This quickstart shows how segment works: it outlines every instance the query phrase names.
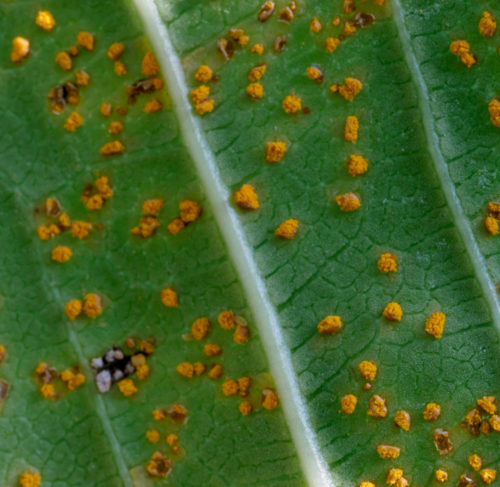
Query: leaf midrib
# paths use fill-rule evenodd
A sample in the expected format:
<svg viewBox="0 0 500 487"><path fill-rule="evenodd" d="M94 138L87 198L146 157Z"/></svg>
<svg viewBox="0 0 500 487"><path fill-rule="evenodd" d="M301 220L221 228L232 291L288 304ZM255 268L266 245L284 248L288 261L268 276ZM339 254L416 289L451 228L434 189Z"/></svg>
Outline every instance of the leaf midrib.
<svg viewBox="0 0 500 487"><path fill-rule="evenodd" d="M452 214L456 228L463 242L472 264L475 276L479 282L484 296L489 306L494 324L500 333L500 304L496 296L496 288L488 271L484 257L481 252L469 221L466 216L456 192L456 189L449 172L447 163L441 150L437 133L435 120L430 106L428 89L425 82L413 49L410 36L404 21L404 10L401 4L401 0L392 0L393 17L402 47L404 57L417 92L418 104L423 124L427 148L431 157L449 208Z"/></svg>
<svg viewBox="0 0 500 487"><path fill-rule="evenodd" d="M327 463L321 453L315 431L311 425L307 407L299 389L297 378L293 369L290 351L287 346L280 326L278 316L272 304L263 281L259 274L237 213L228 203L231 196L230 192L223 182L214 157L205 139L198 119L193 116L192 108L188 102L188 91L180 61L174 50L165 25L161 22L159 14L153 0L134 0L135 5L140 14L164 75L180 126L184 142L193 160L213 211L216 220L247 297L265 351L270 365L270 370L279 393L281 403L304 473L309 485L317 487L334 487Z"/></svg>

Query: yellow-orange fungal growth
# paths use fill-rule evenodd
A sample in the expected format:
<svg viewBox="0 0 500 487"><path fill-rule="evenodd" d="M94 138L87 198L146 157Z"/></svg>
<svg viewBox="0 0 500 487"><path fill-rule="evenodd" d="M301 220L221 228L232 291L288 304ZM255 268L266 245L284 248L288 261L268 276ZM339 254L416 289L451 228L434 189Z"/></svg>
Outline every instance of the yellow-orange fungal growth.
<svg viewBox="0 0 500 487"><path fill-rule="evenodd" d="M162 208L164 204L164 200L162 199L151 199L143 202L142 209L143 214L148 215L157 215L160 211Z"/></svg>
<svg viewBox="0 0 500 487"><path fill-rule="evenodd" d="M212 357L217 356L222 354L222 349L219 345L211 343L209 343L204 345L204 354L208 357Z"/></svg>
<svg viewBox="0 0 500 487"><path fill-rule="evenodd" d="M388 473L386 477L386 481L387 485L401 487L399 482L403 477L404 472L402 469L398 468L391 468Z"/></svg>
<svg viewBox="0 0 500 487"><path fill-rule="evenodd" d="M178 444L179 439L178 435L171 433L166 436L165 440L168 445L173 446Z"/></svg>
<svg viewBox="0 0 500 487"><path fill-rule="evenodd" d="M316 33L320 32L322 29L322 24L318 18L317 17L313 17L315 18L311 19L309 27L311 32Z"/></svg>
<svg viewBox="0 0 500 487"><path fill-rule="evenodd" d="M94 49L95 43L95 39L94 37L91 33L83 31L78 33L77 39L77 43L82 47L88 51L93 51Z"/></svg>
<svg viewBox="0 0 500 487"><path fill-rule="evenodd" d="M89 74L84 71L80 70L75 73L75 80L77 85L80 86L88 86L90 83L90 78Z"/></svg>
<svg viewBox="0 0 500 487"><path fill-rule="evenodd" d="M409 431L411 426L411 417L409 413L404 410L400 410L396 412L394 419L395 424L400 428L405 431Z"/></svg>
<svg viewBox="0 0 500 487"><path fill-rule="evenodd" d="M348 20L347 19L344 25L343 32L343 34L346 36L350 36L354 34L357 30L357 28L353 22Z"/></svg>
<svg viewBox="0 0 500 487"><path fill-rule="evenodd" d="M142 71L144 75L149 76L153 76L159 74L159 66L153 53L151 52L147 52L144 57L142 61Z"/></svg>
<svg viewBox="0 0 500 487"><path fill-rule="evenodd" d="M491 121L496 127L500 127L500 101L496 98L492 100L489 103L488 107Z"/></svg>
<svg viewBox="0 0 500 487"><path fill-rule="evenodd" d="M119 76L125 76L127 73L127 69L125 65L125 64L120 61L115 61L114 66L114 72Z"/></svg>
<svg viewBox="0 0 500 487"><path fill-rule="evenodd" d="M347 167L349 172L351 176L356 177L366 173L368 166L368 159L364 158L359 155L351 154L349 158L346 162Z"/></svg>
<svg viewBox="0 0 500 487"><path fill-rule="evenodd" d="M262 407L267 410L272 410L276 408L278 406L279 402L278 397L276 393L273 389L267 388L262 391L261 402Z"/></svg>
<svg viewBox="0 0 500 487"><path fill-rule="evenodd" d="M448 479L448 473L443 469L437 469L435 473L435 480L440 483L445 483Z"/></svg>
<svg viewBox="0 0 500 487"><path fill-rule="evenodd" d="M484 397L477 399L477 404L482 410L488 414L492 415L496 413L497 411L496 398L493 396L482 396Z"/></svg>
<svg viewBox="0 0 500 487"><path fill-rule="evenodd" d="M476 56L470 53L470 45L467 41L463 40L457 40L450 43L450 49L451 53L459 57L463 64L469 68L473 65L476 64L477 60Z"/></svg>
<svg viewBox="0 0 500 487"><path fill-rule="evenodd" d="M160 434L158 430L154 429L148 429L146 433L146 437L149 443L156 443L160 441Z"/></svg>
<svg viewBox="0 0 500 487"><path fill-rule="evenodd" d="M248 396L250 387L252 381L250 377L240 377L237 382L238 382L240 396L244 397Z"/></svg>
<svg viewBox="0 0 500 487"><path fill-rule="evenodd" d="M196 112L201 115L204 115L205 113L209 113L213 111L215 103L213 99L208 99L196 104L195 105Z"/></svg>
<svg viewBox="0 0 500 487"><path fill-rule="evenodd" d="M0 365L3 362L6 356L6 350L4 345L0 345Z"/></svg>
<svg viewBox="0 0 500 487"><path fill-rule="evenodd" d="M244 184L241 188L233 193L233 198L236 205L241 208L247 210L257 210L259 207L259 202L258 197L253 186L249 184Z"/></svg>
<svg viewBox="0 0 500 487"><path fill-rule="evenodd" d="M362 361L359 365L359 370L363 378L367 380L374 380L376 376L377 372L377 366L374 362L370 361Z"/></svg>
<svg viewBox="0 0 500 487"><path fill-rule="evenodd" d="M12 41L13 47L11 54L11 61L16 63L20 63L26 58L27 58L30 52L30 43L28 39L20 36L16 36Z"/></svg>
<svg viewBox="0 0 500 487"><path fill-rule="evenodd" d="M68 131L74 132L72 131L74 131L83 124L83 119L81 115L76 112L72 112L68 118L66 120L64 124L64 128Z"/></svg>
<svg viewBox="0 0 500 487"><path fill-rule="evenodd" d="M103 102L100 106L100 112L104 117L108 117L111 116L112 112L112 108L113 110L111 103L107 102Z"/></svg>
<svg viewBox="0 0 500 487"><path fill-rule="evenodd" d="M70 56L67 52L63 51L60 51L56 56L55 60L58 65L64 70L69 72L72 68L72 60Z"/></svg>
<svg viewBox="0 0 500 487"><path fill-rule="evenodd" d="M209 378L212 380L217 380L221 378L223 371L223 367L219 364L216 364L212 365L208 373Z"/></svg>
<svg viewBox="0 0 500 487"><path fill-rule="evenodd" d="M381 444L377 446L377 452L381 458L386 459L394 459L399 457L401 451L399 447L383 444Z"/></svg>
<svg viewBox="0 0 500 487"><path fill-rule="evenodd" d="M336 196L335 200L340 209L345 212L351 212L357 210L361 205L361 200L356 194L352 193L347 193Z"/></svg>
<svg viewBox="0 0 500 487"><path fill-rule="evenodd" d="M136 387L135 383L132 379L128 378L122 380L118 382L118 387L121 393L126 397L132 396L138 392L138 388Z"/></svg>
<svg viewBox="0 0 500 487"><path fill-rule="evenodd" d="M147 463L145 469L148 476L154 478L165 478L169 474L172 469L172 464L170 460L162 453L157 451L152 455L152 459Z"/></svg>
<svg viewBox="0 0 500 487"><path fill-rule="evenodd" d="M206 365L200 362L196 362L193 364L194 374L197 376L203 375L205 373L206 369Z"/></svg>
<svg viewBox="0 0 500 487"><path fill-rule="evenodd" d="M359 122L357 116L348 116L346 120L344 131L344 137L346 141L354 143L358 139Z"/></svg>
<svg viewBox="0 0 500 487"><path fill-rule="evenodd" d="M192 99L195 104L199 103L207 99L210 94L210 87L205 85L201 85L191 91L190 94Z"/></svg>
<svg viewBox="0 0 500 487"><path fill-rule="evenodd" d="M180 218L185 224L191 223L199 219L201 215L202 211L201 207L196 201L192 200L185 200L179 203L180 214Z"/></svg>
<svg viewBox="0 0 500 487"><path fill-rule="evenodd" d="M91 318L95 318L102 313L103 310L101 297L94 293L90 293L84 296L83 307L83 311L87 317Z"/></svg>
<svg viewBox="0 0 500 487"><path fill-rule="evenodd" d="M203 340L208 334L210 330L211 325L209 319L205 317L202 317L195 320L192 325L191 330L191 334L194 339L199 340Z"/></svg>
<svg viewBox="0 0 500 487"><path fill-rule="evenodd" d="M183 221L179 218L174 218L168 225L167 227L169 231L172 235L176 235L177 234L185 228L185 225Z"/></svg>
<svg viewBox="0 0 500 487"><path fill-rule="evenodd" d="M490 428L497 432L500 432L500 416L495 414L496 415L492 415L489 419Z"/></svg>
<svg viewBox="0 0 500 487"><path fill-rule="evenodd" d="M495 481L497 475L497 471L495 469L491 468L488 468L481 470L480 475L482 482L489 485Z"/></svg>
<svg viewBox="0 0 500 487"><path fill-rule="evenodd" d="M266 143L266 148L265 153L266 161L272 163L280 162L285 155L287 151L287 147L285 142L281 141L271 141Z"/></svg>
<svg viewBox="0 0 500 487"><path fill-rule="evenodd" d="M261 64L252 68L249 72L248 76L248 80L251 82L256 82L260 80L266 72L267 66L266 64Z"/></svg>
<svg viewBox="0 0 500 487"><path fill-rule="evenodd" d="M44 226L44 225L37 227L37 232L39 239L44 241L59 235L61 232L60 228L57 225L53 224L52 224Z"/></svg>
<svg viewBox="0 0 500 487"><path fill-rule="evenodd" d="M177 365L176 369L178 373L182 376L189 378L192 378L194 375L194 368L192 364L188 362L182 362Z"/></svg>
<svg viewBox="0 0 500 487"><path fill-rule="evenodd" d="M206 83L210 81L212 79L213 75L213 71L209 66L205 65L204 65L199 66L199 67L194 75L195 80L201 83Z"/></svg>
<svg viewBox="0 0 500 487"><path fill-rule="evenodd" d="M240 413L244 416L248 415L252 412L253 408L250 402L246 400L245 400L240 403L239 408Z"/></svg>
<svg viewBox="0 0 500 487"><path fill-rule="evenodd" d="M149 114L158 112L159 111L163 108L163 104L157 99L153 99L149 101L148 101L145 106L144 108L144 112Z"/></svg>
<svg viewBox="0 0 500 487"><path fill-rule="evenodd" d="M130 232L135 235L139 235L143 238L148 238L155 234L157 229L160 225L158 218L155 216L147 215L140 218L139 226L133 227Z"/></svg>
<svg viewBox="0 0 500 487"><path fill-rule="evenodd" d="M79 50L77 46L75 44L68 49L68 53L69 53L71 57L75 57L79 55Z"/></svg>
<svg viewBox="0 0 500 487"><path fill-rule="evenodd" d="M72 236L79 239L83 239L87 237L92 229L92 225L90 223L82 221L74 221L71 226L71 230Z"/></svg>
<svg viewBox="0 0 500 487"><path fill-rule="evenodd" d="M146 364L139 364L136 368L136 375L139 380L145 380L149 377L150 371L150 367Z"/></svg>
<svg viewBox="0 0 500 487"><path fill-rule="evenodd" d="M35 472L26 472L22 474L21 474L19 478L19 485L22 487L39 487L41 483L41 477L39 473Z"/></svg>
<svg viewBox="0 0 500 487"><path fill-rule="evenodd" d="M120 134L123 130L123 123L118 121L114 121L112 122L111 122L108 128L108 133L113 134L111 135L116 135Z"/></svg>
<svg viewBox="0 0 500 487"><path fill-rule="evenodd" d="M332 21L331 24L333 27L337 27L341 24L341 20L340 16L335 16Z"/></svg>
<svg viewBox="0 0 500 487"><path fill-rule="evenodd" d="M307 68L306 69L306 74L309 79L314 81L320 84L323 80L323 74L321 70L317 67L312 66Z"/></svg>
<svg viewBox="0 0 500 487"><path fill-rule="evenodd" d="M50 31L55 27L56 23L54 18L50 11L39 11L37 14L35 21L37 26L46 31Z"/></svg>
<svg viewBox="0 0 500 487"><path fill-rule="evenodd" d="M424 419L428 421L433 421L439 418L441 414L441 408L439 404L433 403L428 403L423 413Z"/></svg>
<svg viewBox="0 0 500 487"><path fill-rule="evenodd" d="M344 395L341 399L341 412L349 415L355 412L358 400L356 396L352 394L346 394L348 395Z"/></svg>
<svg viewBox="0 0 500 487"><path fill-rule="evenodd" d="M235 331L233 335L233 341L236 343L241 344L245 343L249 340L250 332L249 327L238 324Z"/></svg>
<svg viewBox="0 0 500 487"><path fill-rule="evenodd" d="M389 253L382 253L377 263L378 268L381 273L397 272L397 258L395 254Z"/></svg>
<svg viewBox="0 0 500 487"><path fill-rule="evenodd" d="M55 389L53 384L51 383L45 383L40 386L40 392L42 396L46 399L51 399L55 398Z"/></svg>
<svg viewBox="0 0 500 487"><path fill-rule="evenodd" d="M288 219L280 224L275 230L275 235L281 238L286 239L290 239L294 238L298 231L299 225L299 221L295 219Z"/></svg>
<svg viewBox="0 0 500 487"><path fill-rule="evenodd" d="M362 89L363 85L358 79L349 77L345 79L344 84L339 86L338 91L343 98L347 100L352 101L357 94L359 94Z"/></svg>
<svg viewBox="0 0 500 487"><path fill-rule="evenodd" d="M400 322L402 318L403 314L403 312L401 306L396 302L391 302L386 305L386 306L383 311L383 317L387 320L393 322Z"/></svg>
<svg viewBox="0 0 500 487"><path fill-rule="evenodd" d="M476 454L473 454L468 457L468 462L471 467L472 468L476 471L479 471L482 467L482 460L480 456Z"/></svg>
<svg viewBox="0 0 500 487"><path fill-rule="evenodd" d="M292 93L291 94L285 97L282 103L282 107L284 111L288 114L294 114L298 112L302 109L302 103L301 98Z"/></svg>
<svg viewBox="0 0 500 487"><path fill-rule="evenodd" d="M71 300L65 304L65 309L64 307L65 312L69 319L73 321L74 320L82 313L83 307L83 303L81 300L76 299L72 300Z"/></svg>
<svg viewBox="0 0 500 487"><path fill-rule="evenodd" d="M491 37L495 34L497 27L496 19L490 12L484 11L478 25L479 31L483 36L487 37Z"/></svg>
<svg viewBox="0 0 500 487"><path fill-rule="evenodd" d="M220 326L225 330L229 330L233 329L235 325L235 321L234 312L229 310L228 311L224 311L219 314L217 319Z"/></svg>
<svg viewBox="0 0 500 487"><path fill-rule="evenodd" d="M338 38L328 37L325 42L325 49L328 53L332 53L333 52L337 49L340 44L340 40Z"/></svg>
<svg viewBox="0 0 500 487"><path fill-rule="evenodd" d="M259 83L253 83L249 85L248 85L246 89L246 93L250 98L254 100L258 100L262 98L264 95L264 90L263 86Z"/></svg>
<svg viewBox="0 0 500 487"><path fill-rule="evenodd" d="M224 395L230 397L238 394L239 390L238 382L230 379L225 381L222 385L222 391Z"/></svg>
<svg viewBox="0 0 500 487"><path fill-rule="evenodd" d="M115 140L107 143L102 146L100 150L100 154L103 156L109 156L120 155L124 153L125 148L122 142L120 141Z"/></svg>
<svg viewBox="0 0 500 487"><path fill-rule="evenodd" d="M172 308L177 307L178 307L178 296L176 292L170 287L167 287L161 290L161 300L164 305L164 306Z"/></svg>
<svg viewBox="0 0 500 487"><path fill-rule="evenodd" d="M124 44L116 42L118 43L114 43L108 48L107 52L107 56L110 60L115 61L117 61L124 53L125 47L124 49Z"/></svg>
<svg viewBox="0 0 500 487"><path fill-rule="evenodd" d="M251 52L258 55L262 55L264 53L265 49L263 45L259 43L255 44L254 44L251 49Z"/></svg>
<svg viewBox="0 0 500 487"><path fill-rule="evenodd" d="M370 398L369 402L369 406L367 414L370 416L377 418L384 418L387 416L388 412L385 399L378 395L375 395Z"/></svg>
<svg viewBox="0 0 500 487"><path fill-rule="evenodd" d="M493 217L489 216L485 218L485 222L484 222L487 232L492 235L497 235L499 232L499 225L498 220Z"/></svg>
<svg viewBox="0 0 500 487"><path fill-rule="evenodd" d="M376 487L376 484L372 482L368 481L362 481L359 485L359 487Z"/></svg>
<svg viewBox="0 0 500 487"><path fill-rule="evenodd" d="M425 327L425 331L430 335L437 339L441 338L443 333L446 317L444 313L440 312L435 312L426 320Z"/></svg>
<svg viewBox="0 0 500 487"><path fill-rule="evenodd" d="M342 327L342 321L340 317L335 315L329 315L319 322L317 326L318 332L321 334L325 334L330 335L336 333L340 331Z"/></svg>
<svg viewBox="0 0 500 487"><path fill-rule="evenodd" d="M86 380L84 375L81 373L75 373L68 369L61 373L60 377L62 381L66 384L67 389L71 391L76 389L85 383Z"/></svg>
<svg viewBox="0 0 500 487"><path fill-rule="evenodd" d="M53 260L57 262L64 263L70 260L73 254L72 250L69 247L65 246L56 246L52 251L51 256L52 260Z"/></svg>

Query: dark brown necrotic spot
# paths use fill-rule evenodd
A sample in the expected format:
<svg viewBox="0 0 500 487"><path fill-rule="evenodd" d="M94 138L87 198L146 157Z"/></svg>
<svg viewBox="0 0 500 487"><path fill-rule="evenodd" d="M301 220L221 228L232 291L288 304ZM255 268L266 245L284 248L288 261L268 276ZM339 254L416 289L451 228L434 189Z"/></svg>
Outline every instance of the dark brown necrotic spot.
<svg viewBox="0 0 500 487"><path fill-rule="evenodd" d="M458 487L476 487L476 482L469 476L470 475L465 473L460 476L458 484Z"/></svg>
<svg viewBox="0 0 500 487"><path fill-rule="evenodd" d="M219 51L224 57L227 60L231 59L234 55L234 44L232 41L225 38L222 38L217 41L217 47Z"/></svg>
<svg viewBox="0 0 500 487"><path fill-rule="evenodd" d="M131 85L127 86L126 90L128 97L128 104L135 104L139 95L146 94L154 92L158 90L158 78L150 78L148 79L141 79L137 81Z"/></svg>
<svg viewBox="0 0 500 487"><path fill-rule="evenodd" d="M266 1L262 6L258 13L258 20L261 22L265 22L271 17L275 10L275 3L271 1Z"/></svg>
<svg viewBox="0 0 500 487"><path fill-rule="evenodd" d="M273 50L276 52L282 52L284 49L287 43L287 38L284 36L277 36L274 41L273 46Z"/></svg>
<svg viewBox="0 0 500 487"><path fill-rule="evenodd" d="M56 114L59 114L63 112L67 104L72 105L76 105L80 102L79 92L79 88L74 84L70 82L66 82L65 84L57 86L51 89L48 95L49 102L51 111Z"/></svg>
<svg viewBox="0 0 500 487"><path fill-rule="evenodd" d="M352 21L356 27L362 28L367 27L372 24L373 24L375 20L375 16L373 14L361 12L359 12L353 17Z"/></svg>
<svg viewBox="0 0 500 487"><path fill-rule="evenodd" d="M435 446L438 452L441 456L448 455L453 451L453 445L450 439L450 435L448 431L440 428L433 430L432 436Z"/></svg>

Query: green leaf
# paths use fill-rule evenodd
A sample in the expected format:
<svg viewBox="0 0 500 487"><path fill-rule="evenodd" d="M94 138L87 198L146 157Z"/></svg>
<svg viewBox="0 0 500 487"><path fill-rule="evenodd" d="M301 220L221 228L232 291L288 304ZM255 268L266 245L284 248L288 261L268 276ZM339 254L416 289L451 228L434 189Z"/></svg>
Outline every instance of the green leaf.
<svg viewBox="0 0 500 487"><path fill-rule="evenodd" d="M499 344L500 310L495 287L500 279L498 239L485 231L486 205L500 194L497 147L498 129L489 121L488 104L496 95L498 33L488 39L477 31L483 10L500 17L496 4L392 0L382 7L369 0L351 14L342 14L343 1L300 3L290 24L279 22L280 1L268 22L258 22L259 2L158 0L65 2L48 0L42 6L34 2L0 1L0 166L2 265L0 269L0 343L7 353L0 366L0 484L17 486L22 472L40 472L43 487L78 486L351 486L367 480L383 486L389 468L401 468L411 485L434 485L435 470L443 468L454 485L462 474L481 482L466 459L476 452L486 468L499 468L499 432L477 434L462 423L479 398L500 394ZM143 381L133 373L137 393L125 398L116 384L106 393L97 392L91 361L118 345L130 356L138 347L126 347L126 337L154 342L154 352L145 358L151 374ZM39 240L36 227L56 222L45 210L46 198L55 198L72 220L92 222L90 234L80 241L66 231L48 240ZM143 77L140 61L151 48L159 61L165 87L129 103L126 88ZM80 101L58 115L50 111L49 91L71 80L80 69L90 74L90 85L79 87ZM214 111L198 116L190 100L190 91L200 85L193 76L201 64L210 65L217 78L209 82ZM90 293L101 296L103 311L95 320L82 314L72 322L64 312L65 304ZM164 199L156 232L146 239L130 232L141 220L144 200ZM90 211L81 198L99 176L108 176L114 194L99 211ZM376 21L342 40L335 52L325 52L326 37L340 37L344 22L359 12L372 13ZM202 206L202 216L174 236L167 228L184 200L195 200ZM240 344L216 322L220 311L230 310L249 324L250 340ZM95 49L80 48L68 73L55 63L56 54L75 45L81 30L95 35ZM86 383L70 391L60 377L37 376L35 370L42 361L60 372L76 367L86 376ZM184 377L176 371L178 363L222 364L222 378ZM237 26L251 39L225 61L216 43ZM253 101L245 94L250 68L266 62L263 99ZM236 207L231 194L245 184L254 185L261 207L251 212ZM145 467L157 450L170 460L171 470L164 480L148 478ZM328 88L350 76L360 80L364 88L350 102ZM222 383L243 377L252 378L249 397L225 397ZM169 408L180 403L187 409L186 422L154 421L152 410ZM451 41L466 39L478 62L469 68L449 51ZM112 43L123 42L126 74L118 77L106 52ZM438 310L446 315L443 337L438 340L425 332L426 319ZM30 40L30 55L18 63L11 62L12 40L18 35ZM284 140L288 150L280 163L265 162L266 142ZM433 442L434 429L447 429L454 447L450 455L440 455ZM352 178L344 161L356 153L370 160L366 174ZM335 202L336 195L355 192L363 203L355 212L342 212ZM318 333L317 324L328 315L341 316L343 328L332 336ZM210 333L201 342L190 336L191 324L201 316L211 319ZM290 218L299 220L298 234L291 240L278 238L273 230ZM368 416L369 398L377 394L387 400L387 418ZM403 321L391 325L381 314L387 303L395 301L403 308ZM376 264L385 251L397 255L398 272L382 274ZM49 10L57 21L54 30L44 31L34 23L39 9ZM368 391L357 367L366 359L379 367ZM354 144L343 139L347 116L359 117L359 137ZM308 110L285 114L281 101L293 91ZM105 157L98 150L113 139L123 142L124 154ZM169 285L179 296L178 308L163 306L160 292ZM55 246L69 246L74 254L65 264L50 259ZM354 414L341 413L341 397L354 393L359 399ZM394 426L394 414L401 409L412 415L409 432ZM277 392L280 406L269 411L262 406L262 394L270 389ZM376 450L379 444L400 447L398 459L381 459ZM71 133L63 124L73 110L82 116L84 124ZM429 402L441 405L441 416L427 422L422 413ZM312 65L323 71L323 83L314 83L305 73ZM55 385L57 397L45 399L39 390L45 381ZM203 355L205 343L219 344L223 352L214 358ZM144 113L145 104L155 98L163 103L160 112ZM176 453L164 438L169 433L178 434L180 450ZM122 121L123 133L108 134L110 121ZM277 35L288 39L282 52L272 50ZM114 105L111 118L100 114L103 101ZM149 442L145 433L154 428L160 433L160 442ZM244 417L238 406L247 399L254 410ZM313 16L323 23L320 33L309 30ZM262 57L250 51L257 41L266 47ZM339 14L341 26L330 25Z"/></svg>

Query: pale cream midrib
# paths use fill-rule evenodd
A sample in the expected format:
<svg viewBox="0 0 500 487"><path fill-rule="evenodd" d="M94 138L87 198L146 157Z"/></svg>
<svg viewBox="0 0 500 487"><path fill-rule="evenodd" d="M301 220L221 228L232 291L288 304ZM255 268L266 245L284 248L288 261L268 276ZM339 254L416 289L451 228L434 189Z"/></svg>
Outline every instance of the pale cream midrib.
<svg viewBox="0 0 500 487"><path fill-rule="evenodd" d="M479 282L485 298L489 305L493 321L498 331L500 331L500 304L496 296L496 289L487 268L484 257L481 253L474 234L456 193L456 189L449 173L448 166L439 146L439 140L435 126L435 121L430 107L428 90L412 47L410 37L405 25L401 0L392 0L391 4L394 12L394 20L403 50L406 62L412 76L413 82L417 90L418 104L421 114L427 143L427 147L432 159L439 178L441 187L453 217L455 225L470 258L475 276Z"/></svg>
<svg viewBox="0 0 500 487"><path fill-rule="evenodd" d="M165 26L162 22L153 0L133 0L142 18L155 51L169 90L180 125L183 138L198 171L199 176L204 186L218 224L246 294L270 364L270 368L280 397L283 410L307 481L311 487L333 487L334 485L327 463L321 453L316 434L311 426L308 410L300 393L296 375L293 369L290 352L285 342L276 311L272 305L265 286L253 260L252 250L247 241L238 216L229 204L230 192L223 182L212 153L201 130L199 122L193 115L188 99L188 93L180 61L173 49Z"/></svg>

